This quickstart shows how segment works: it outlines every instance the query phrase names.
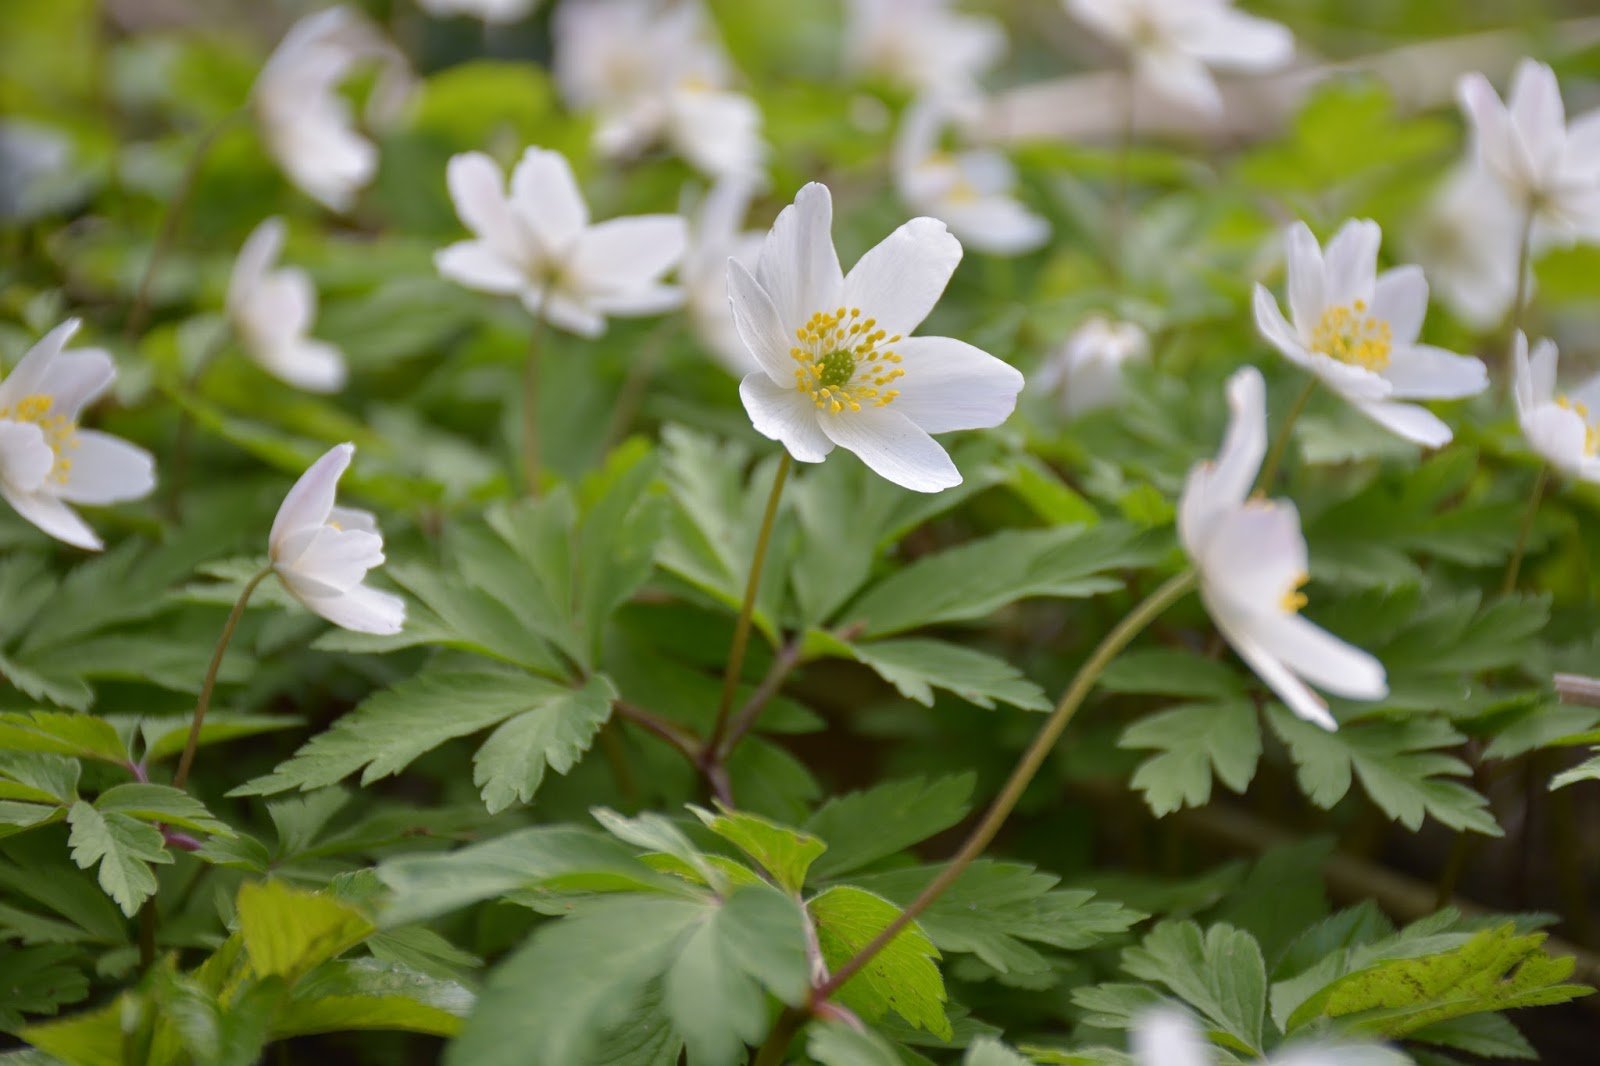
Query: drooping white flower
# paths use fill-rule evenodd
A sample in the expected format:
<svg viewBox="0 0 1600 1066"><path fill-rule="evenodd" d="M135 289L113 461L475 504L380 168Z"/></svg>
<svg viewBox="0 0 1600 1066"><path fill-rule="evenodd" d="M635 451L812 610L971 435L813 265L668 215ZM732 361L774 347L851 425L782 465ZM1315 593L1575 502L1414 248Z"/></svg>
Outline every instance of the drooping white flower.
<svg viewBox="0 0 1600 1066"><path fill-rule="evenodd" d="M228 314L248 353L268 372L290 384L310 392L333 393L344 387L347 375L343 354L336 346L306 336L316 314L317 296L313 283L305 271L293 267L275 268L284 243L285 229L281 218L268 218L254 230L240 251L229 283L226 303Z"/></svg>
<svg viewBox="0 0 1600 1066"><path fill-rule="evenodd" d="M749 183L736 179L723 179L708 192L695 213L688 248L680 273L685 286L687 311L696 334L721 365L740 377L758 368L735 328L728 297L728 263L731 258L749 269L756 264L765 234L742 229L752 193Z"/></svg>
<svg viewBox="0 0 1600 1066"><path fill-rule="evenodd" d="M477 18L490 25L506 24L518 21L532 12L541 0L418 0L420 6L431 15L445 17L457 15Z"/></svg>
<svg viewBox="0 0 1600 1066"><path fill-rule="evenodd" d="M1006 155L991 148L972 148L953 153L942 150L939 140L946 124L963 105L960 101L927 95L914 102L903 119L893 158L896 184L902 198L914 210L943 221L966 246L994 255L1019 255L1039 248L1050 238L1050 224L1015 199L1016 173Z"/></svg>
<svg viewBox="0 0 1600 1066"><path fill-rule="evenodd" d="M754 275L738 262L729 262L729 293L738 332L761 369L743 378L740 395L757 431L781 443L800 462L821 462L836 445L852 452L882 477L915 491L933 492L959 484L962 477L946 452L929 434L997 426L1011 414L1024 379L1016 369L967 343L952 338L911 336L936 304L960 260L962 247L941 222L928 218L911 219L863 256L846 276L841 269L831 236L832 202L827 187L813 182L780 214L763 245Z"/></svg>
<svg viewBox="0 0 1600 1066"><path fill-rule="evenodd" d="M70 504L100 505L139 499L149 494L155 486L154 460L148 452L119 438L78 426L79 412L112 385L116 370L110 354L98 348L62 351L81 325L78 319L69 319L35 344L0 385L0 494L21 516L52 537L86 550L101 550L103 543Z"/></svg>
<svg viewBox="0 0 1600 1066"><path fill-rule="evenodd" d="M1217 1056L1192 1017L1180 1008L1163 1006L1150 1009L1137 1019L1130 1040L1135 1066L1215 1066ZM1401 1066L1411 1061L1407 1056L1380 1045L1368 1044L1317 1045L1310 1044L1283 1049L1264 1060L1263 1066Z"/></svg>
<svg viewBox="0 0 1600 1066"><path fill-rule="evenodd" d="M845 64L852 72L877 75L913 92L976 92L978 80L1002 58L1008 45L1002 25L993 18L962 13L952 9L952 0L848 0L845 34Z"/></svg>
<svg viewBox="0 0 1600 1066"><path fill-rule="evenodd" d="M1254 367L1245 367L1230 379L1226 393L1232 416L1217 460L1195 464L1187 478L1179 504L1177 527L1181 543L1198 572L1201 597L1214 624L1239 655L1297 716L1331 731L1338 727L1326 704L1306 683L1349 698L1378 699L1387 694L1384 668L1369 654L1336 638L1299 614L1307 599L1299 590L1308 580L1306 544L1293 502L1249 498L1267 446L1264 380Z"/></svg>
<svg viewBox="0 0 1600 1066"><path fill-rule="evenodd" d="M308 609L339 626L358 632L388 635L400 632L404 622L405 604L401 598L364 585L366 573L384 562L383 539L370 512L335 506L337 484L354 456L354 445L346 443L334 447L307 469L287 494L268 534L271 563L285 589Z"/></svg>
<svg viewBox="0 0 1600 1066"><path fill-rule="evenodd" d="M1600 240L1600 108L1567 123L1557 78L1548 66L1525 58L1516 70L1508 102L1503 102L1485 77L1476 73L1464 76L1457 89L1461 104L1473 126L1478 157L1485 170L1500 182L1520 209L1531 211L1543 238L1568 242L1579 239Z"/></svg>
<svg viewBox="0 0 1600 1066"><path fill-rule="evenodd" d="M270 152L298 188L334 211L348 211L358 191L370 182L377 171L378 149L356 129L350 106L338 90L358 65L375 60L382 64L382 73L372 92L367 113L375 122L396 111L411 87L404 59L370 22L348 7L337 6L304 17L290 29L260 72L252 98Z"/></svg>
<svg viewBox="0 0 1600 1066"><path fill-rule="evenodd" d="M715 176L753 177L761 172L765 149L761 136L762 115L752 99L730 89L733 71L697 0L566 0L558 10L554 24L556 79L570 107L596 113L595 147L610 158L631 156L657 142L663 142L702 172Z"/></svg>
<svg viewBox="0 0 1600 1066"><path fill-rule="evenodd" d="M1488 330L1503 320L1516 296L1520 216L1501 186L1476 167L1461 167L1452 173L1404 235L1406 253L1422 267L1436 294L1462 322L1475 329Z"/></svg>
<svg viewBox="0 0 1600 1066"><path fill-rule="evenodd" d="M494 294L517 296L529 311L561 329L589 338L603 333L607 316L653 315L680 305L683 291L659 279L680 261L687 243L686 223L676 215L631 216L591 224L587 206L566 158L557 152L530 146L512 173L509 192L500 168L484 153L470 152L451 158L446 178L458 215L476 237L438 251L434 262L442 275L466 287Z"/></svg>
<svg viewBox="0 0 1600 1066"><path fill-rule="evenodd" d="M1232 0L1063 0L1070 14L1128 51L1136 79L1172 103L1211 113L1220 112L1223 103L1211 69L1259 74L1284 67L1293 57L1294 39L1283 25L1236 10Z"/></svg>
<svg viewBox="0 0 1600 1066"><path fill-rule="evenodd" d="M1530 359L1527 337L1519 331L1514 342L1514 392L1519 422L1527 440L1536 452L1565 475L1600 484L1600 375L1569 393L1557 391L1558 350L1548 338L1535 346Z"/></svg>
<svg viewBox="0 0 1600 1066"><path fill-rule="evenodd" d="M1254 302L1256 322L1263 336L1294 363L1308 370L1373 421L1401 437L1427 447L1439 447L1451 440L1451 428L1424 407L1403 401L1451 399L1478 394L1488 386L1487 371L1481 361L1417 342L1428 301L1428 285L1420 269L1409 265L1377 273L1381 229L1372 221L1349 221L1323 251L1307 226L1297 222L1286 235L1288 294L1292 322L1286 321L1276 301L1264 286L1257 285Z"/></svg>
<svg viewBox="0 0 1600 1066"><path fill-rule="evenodd" d="M1094 315L1077 328L1060 350L1033 379L1034 386L1057 397L1062 410L1069 418L1116 404L1122 396L1124 364L1144 360L1149 355L1149 337L1138 324Z"/></svg>

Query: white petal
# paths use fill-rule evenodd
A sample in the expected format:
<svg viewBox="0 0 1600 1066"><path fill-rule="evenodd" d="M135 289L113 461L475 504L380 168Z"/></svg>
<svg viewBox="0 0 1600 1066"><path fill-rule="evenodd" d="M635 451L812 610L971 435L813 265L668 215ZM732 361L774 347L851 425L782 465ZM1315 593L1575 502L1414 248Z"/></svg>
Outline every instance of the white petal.
<svg viewBox="0 0 1600 1066"><path fill-rule="evenodd" d="M1310 355L1306 350L1296 329L1285 319L1279 306L1265 286L1257 284L1254 292L1253 307L1256 324L1263 337L1294 363L1304 367L1310 368Z"/></svg>
<svg viewBox="0 0 1600 1066"><path fill-rule="evenodd" d="M368 571L384 562L382 537L372 532L358 529L335 529L331 524L315 528L302 544L285 539L284 554L293 557L275 559L280 571L290 570L295 577L308 579L332 591L344 592L358 584Z"/></svg>
<svg viewBox="0 0 1600 1066"><path fill-rule="evenodd" d="M1208 64L1220 67L1255 72L1277 69L1288 63L1294 52L1294 39L1289 30L1281 24L1226 8L1221 8L1205 18L1196 20L1195 31L1184 36L1183 46Z"/></svg>
<svg viewBox="0 0 1600 1066"><path fill-rule="evenodd" d="M1575 412L1552 403L1536 407L1521 418L1521 425L1530 445L1541 455L1564 472L1570 474L1581 474L1587 457L1585 448L1587 427L1583 419Z"/></svg>
<svg viewBox="0 0 1600 1066"><path fill-rule="evenodd" d="M1247 366L1236 372L1228 381L1227 396L1231 417L1216 461L1197 463L1188 474L1179 504L1178 524L1180 536L1188 553L1197 562L1221 517L1244 502L1258 476L1267 446L1267 435L1264 381L1256 368Z"/></svg>
<svg viewBox="0 0 1600 1066"><path fill-rule="evenodd" d="M269 543L275 558L279 547L287 536L296 532L321 526L326 522L333 508L339 480L352 461L355 449L352 443L343 443L332 448L309 467L294 484L280 506L269 534Z"/></svg>
<svg viewBox="0 0 1600 1066"><path fill-rule="evenodd" d="M682 259L688 240L687 223L677 215L652 215L617 218L591 226L581 234L573 251L568 271L586 293L622 293L654 283Z"/></svg>
<svg viewBox="0 0 1600 1066"><path fill-rule="evenodd" d="M153 456L145 450L114 436L94 430L81 429L76 432L74 445L63 452L62 458L71 462L66 482L53 491L66 501L93 505L140 499L152 492L155 486L155 465Z"/></svg>
<svg viewBox="0 0 1600 1066"><path fill-rule="evenodd" d="M900 393L890 406L929 434L996 427L1010 417L1025 380L1016 368L961 340L938 337L911 337L895 345L894 351L902 356L905 375L892 384Z"/></svg>
<svg viewBox="0 0 1600 1066"><path fill-rule="evenodd" d="M1177 105L1210 115L1220 114L1223 107L1221 94L1209 69L1196 58L1170 47L1138 51L1134 57L1136 77L1165 99Z"/></svg>
<svg viewBox="0 0 1600 1066"><path fill-rule="evenodd" d="M1600 109L1595 109L1572 120L1566 132L1565 170L1579 174L1594 174L1600 171Z"/></svg>
<svg viewBox="0 0 1600 1066"><path fill-rule="evenodd" d="M1214 598L1232 603L1243 617L1283 615L1283 601L1307 576L1307 550L1295 506L1289 501L1255 499L1221 513L1195 561Z"/></svg>
<svg viewBox="0 0 1600 1066"><path fill-rule="evenodd" d="M488 243L480 240L469 240L455 243L437 251L434 256L435 267L443 277L467 288L497 295L510 295L518 292L528 285L528 276L518 264L506 258Z"/></svg>
<svg viewBox="0 0 1600 1066"><path fill-rule="evenodd" d="M843 288L843 276L831 236L832 198L826 186L813 182L802 188L791 205L782 210L765 240L754 275L771 299L786 336L805 323L817 311L837 309Z"/></svg>
<svg viewBox="0 0 1600 1066"><path fill-rule="evenodd" d="M1254 631L1253 635L1268 652L1305 680L1326 691L1349 698L1371 700L1381 699L1388 694L1385 670L1379 662L1368 653L1336 637L1298 614L1287 614Z"/></svg>
<svg viewBox="0 0 1600 1066"><path fill-rule="evenodd" d="M758 371L747 375L741 382L740 396L757 432L780 443L799 461L812 463L821 462L835 445L823 432L818 423L819 414L814 401L796 388L775 384L764 372Z"/></svg>
<svg viewBox="0 0 1600 1066"><path fill-rule="evenodd" d="M567 159L559 152L529 146L514 170L511 181L511 208L548 253L561 254L567 250L589 223L589 212Z"/></svg>
<svg viewBox="0 0 1600 1066"><path fill-rule="evenodd" d="M1427 311L1429 288L1422 271L1418 266L1405 266L1385 271L1376 281L1370 311L1373 317L1389 323L1392 335L1392 343L1397 346L1411 345L1417 338Z"/></svg>
<svg viewBox="0 0 1600 1066"><path fill-rule="evenodd" d="M1213 617L1227 641L1258 677L1270 687L1296 716L1331 732L1337 730L1337 722L1329 712L1326 702L1284 664L1268 652L1256 641L1252 630L1226 622L1213 612Z"/></svg>
<svg viewBox="0 0 1600 1066"><path fill-rule="evenodd" d="M558 328L587 339L592 339L602 335L607 327L605 317L593 306L579 295L559 290L537 295L524 293L524 303L532 313L541 314L550 323Z"/></svg>
<svg viewBox="0 0 1600 1066"><path fill-rule="evenodd" d="M1325 295L1325 268L1321 248L1309 227L1304 222L1297 222L1288 229L1285 240L1288 278L1287 286L1290 311L1294 325L1300 331L1308 332L1316 326L1328 305Z"/></svg>
<svg viewBox="0 0 1600 1066"><path fill-rule="evenodd" d="M923 430L890 407L864 407L859 411L844 411L837 414L823 414L819 420L823 432L836 444L855 454L872 470L893 483L917 492L935 492L961 484L962 477L944 449Z"/></svg>
<svg viewBox="0 0 1600 1066"><path fill-rule="evenodd" d="M342 350L330 343L312 339L300 339L281 348L255 353L263 368L288 384L308 392L323 394L335 393L344 387L349 375Z"/></svg>
<svg viewBox="0 0 1600 1066"><path fill-rule="evenodd" d="M309 609L336 625L351 631L381 635L394 635L402 630L405 617L405 602L400 597L363 585L357 585L339 596L301 598L301 602Z"/></svg>
<svg viewBox="0 0 1600 1066"><path fill-rule="evenodd" d="M1414 404L1391 402L1357 402L1356 407L1365 415L1397 436L1428 448L1439 448L1449 443L1453 435L1450 427L1426 408Z"/></svg>
<svg viewBox="0 0 1600 1066"><path fill-rule="evenodd" d="M328 521L335 529L346 530L359 530L374 534L379 534L376 517L372 512L362 509L336 506L331 509Z"/></svg>
<svg viewBox="0 0 1600 1066"><path fill-rule="evenodd" d="M1396 399L1453 399L1479 394L1489 386L1487 369L1481 359L1460 355L1427 344L1395 349L1383 375L1392 385L1391 396Z"/></svg>
<svg viewBox="0 0 1600 1066"><path fill-rule="evenodd" d="M285 227L281 218L273 217L262 221L252 232L239 252L230 278L226 301L230 314L237 315L277 260L285 241Z"/></svg>
<svg viewBox="0 0 1600 1066"><path fill-rule="evenodd" d="M796 364L790 353L794 343L792 330L784 327L778 310L767 292L741 263L729 259L727 270L730 309L737 332L747 349L773 382L782 387L792 386Z"/></svg>
<svg viewBox="0 0 1600 1066"><path fill-rule="evenodd" d="M1499 180L1516 199L1520 200L1528 194L1527 162L1522 159L1522 151L1512 132L1510 117L1499 96L1482 74L1472 73L1463 77L1458 84L1457 95L1463 109L1473 125L1478 154L1485 168Z"/></svg>
<svg viewBox="0 0 1600 1066"><path fill-rule="evenodd" d="M1053 229L1047 219L1028 210L1020 203L1008 197L989 197L954 208L941 208L937 212L964 244L986 254L1000 256L1022 255L1046 245Z"/></svg>
<svg viewBox="0 0 1600 1066"><path fill-rule="evenodd" d="M685 300L685 292L680 286L664 284L651 284L619 292L596 294L587 301L597 312L618 317L632 317L656 315L683 307Z"/></svg>
<svg viewBox="0 0 1600 1066"><path fill-rule="evenodd" d="M1358 301L1373 302L1377 258L1382 236L1380 226L1369 220L1350 220L1344 224L1324 250L1326 275L1324 296L1327 306L1348 306Z"/></svg>
<svg viewBox="0 0 1600 1066"><path fill-rule="evenodd" d="M55 467L56 456L37 423L0 420L0 482L17 492L33 492L42 486Z"/></svg>
<svg viewBox="0 0 1600 1066"><path fill-rule="evenodd" d="M0 495L25 519L50 536L83 550L100 551L103 547L103 542L75 511L49 492L18 492L0 483Z"/></svg>
<svg viewBox="0 0 1600 1066"><path fill-rule="evenodd" d="M1131 1034L1130 1045L1137 1066L1211 1066L1212 1056L1210 1045L1188 1014L1173 1007L1158 1007L1145 1012L1136 1021ZM1085 6L1081 0L1076 0L1075 9Z"/></svg>
<svg viewBox="0 0 1600 1066"><path fill-rule="evenodd" d="M53 397L52 413L75 419L82 409L105 392L115 379L115 364L110 354L103 349L86 348L63 352L44 368L38 390Z"/></svg>
<svg viewBox="0 0 1600 1066"><path fill-rule="evenodd" d="M1557 80L1550 66L1525 58L1520 62L1515 74L1509 97L1509 109L1514 133L1520 140L1538 175L1548 174L1559 164L1566 136L1564 108Z"/></svg>
<svg viewBox="0 0 1600 1066"><path fill-rule="evenodd" d="M920 325L940 298L962 256L962 247L943 222L927 217L909 220L863 256L844 279L842 304L851 308L860 307L865 316L877 319L878 327L891 335L908 336Z"/></svg>
<svg viewBox="0 0 1600 1066"><path fill-rule="evenodd" d="M516 231L518 225L507 198L505 177L499 166L485 153L474 151L452 156L447 165L447 187L458 216L466 227L479 237L491 242L507 239L507 235Z"/></svg>
<svg viewBox="0 0 1600 1066"><path fill-rule="evenodd" d="M31 347L0 385L0 409L13 407L21 399L41 392L46 371L80 327L81 321L76 318L70 318L53 329Z"/></svg>

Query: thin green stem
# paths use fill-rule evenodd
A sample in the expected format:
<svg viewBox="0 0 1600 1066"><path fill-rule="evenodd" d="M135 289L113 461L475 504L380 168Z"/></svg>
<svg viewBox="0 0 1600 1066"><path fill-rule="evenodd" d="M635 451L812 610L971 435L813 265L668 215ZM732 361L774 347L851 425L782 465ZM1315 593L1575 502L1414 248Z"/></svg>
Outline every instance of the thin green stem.
<svg viewBox="0 0 1600 1066"><path fill-rule="evenodd" d="M728 729L730 715L742 669L766 557L775 524L782 492L793 462L789 453L784 451L775 475L756 544L741 610L735 629L726 666L718 710L714 725L703 746L703 753L714 761Z"/></svg>
<svg viewBox="0 0 1600 1066"><path fill-rule="evenodd" d="M613 408L613 415L606 434L603 451L608 452L626 437L642 406L646 388L671 338L670 325L665 325L653 333L640 348L636 357L632 359Z"/></svg>
<svg viewBox="0 0 1600 1066"><path fill-rule="evenodd" d="M542 319L535 318L523 375L522 430L522 453L524 477L527 494L536 499L540 494L541 462L539 419L541 354L543 345Z"/></svg>
<svg viewBox="0 0 1600 1066"><path fill-rule="evenodd" d="M1528 280L1531 272L1532 246L1532 235L1537 208L1536 204L1530 202L1525 209L1520 230L1515 292L1505 341L1507 365L1506 386L1508 390L1514 387L1515 371L1514 341L1516 334L1523 329L1528 303Z"/></svg>
<svg viewBox="0 0 1600 1066"><path fill-rule="evenodd" d="M814 990L812 1000L814 1006L830 997L931 905L960 877L991 843L1106 667L1145 627L1195 586L1196 574L1191 568L1171 577L1120 621L1102 640L1082 666L1014 770L998 796L957 853L905 909L871 941Z"/></svg>
<svg viewBox="0 0 1600 1066"><path fill-rule="evenodd" d="M196 705L189 733L173 781L173 786L181 790L185 787L196 753L205 716L209 708L219 671L227 649L250 598L259 584L274 572L268 565L258 572L245 584L226 621L208 668Z"/></svg>
<svg viewBox="0 0 1600 1066"><path fill-rule="evenodd" d="M785 1007L766 1040L758 1051L752 1066L782 1066L788 1047L805 1022L808 1016L807 1012L790 1007Z"/></svg>
<svg viewBox="0 0 1600 1066"><path fill-rule="evenodd" d="M1270 494L1289 445L1294 427L1318 385L1318 379L1313 376L1309 380L1286 413L1259 475L1256 486L1256 491Z"/></svg>
<svg viewBox="0 0 1600 1066"><path fill-rule="evenodd" d="M1502 596L1508 596L1516 590L1521 566L1536 518L1549 478L1549 467L1542 465L1523 517L1513 552L1508 564L1501 590Z"/></svg>

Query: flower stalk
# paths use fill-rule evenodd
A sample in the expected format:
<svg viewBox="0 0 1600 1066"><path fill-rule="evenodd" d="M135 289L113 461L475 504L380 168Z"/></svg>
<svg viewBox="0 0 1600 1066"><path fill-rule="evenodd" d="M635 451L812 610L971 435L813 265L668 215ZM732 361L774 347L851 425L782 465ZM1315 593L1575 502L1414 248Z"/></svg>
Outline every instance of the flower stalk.
<svg viewBox="0 0 1600 1066"><path fill-rule="evenodd" d="M190 729L173 781L173 787L184 789L194 761L205 716L209 708L222 661L250 599L257 587L275 571L270 565L263 568L250 578L243 588L225 623L206 673L196 705Z"/></svg>
<svg viewBox="0 0 1600 1066"><path fill-rule="evenodd" d="M1531 534L1549 479L1549 467L1542 464L1520 526L1517 540L1507 568L1501 591L1502 596L1508 596L1516 591L1521 566Z"/></svg>
<svg viewBox="0 0 1600 1066"><path fill-rule="evenodd" d="M523 372L522 433L522 454L524 479L528 496L537 500L540 494L541 472L541 458L539 418L541 361L543 333L541 327L542 319L535 318Z"/></svg>
<svg viewBox="0 0 1600 1066"><path fill-rule="evenodd" d="M1256 491L1270 494L1291 439L1294 427L1317 388L1319 379L1313 376L1307 382L1286 413L1257 480Z"/></svg>

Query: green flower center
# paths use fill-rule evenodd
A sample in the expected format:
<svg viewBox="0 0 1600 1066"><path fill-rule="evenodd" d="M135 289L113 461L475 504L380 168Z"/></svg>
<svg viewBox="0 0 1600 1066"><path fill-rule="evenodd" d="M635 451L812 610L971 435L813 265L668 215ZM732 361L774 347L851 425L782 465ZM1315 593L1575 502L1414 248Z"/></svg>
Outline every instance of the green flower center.
<svg viewBox="0 0 1600 1066"><path fill-rule="evenodd" d="M790 351L797 364L795 372L796 389L809 395L817 408L837 414L847 410L860 411L863 405L887 406L899 393L888 386L905 373L899 367L901 356L886 347L903 339L900 335L889 336L871 317L863 318L861 308L839 308L833 311L818 311L796 333L797 344Z"/></svg>

